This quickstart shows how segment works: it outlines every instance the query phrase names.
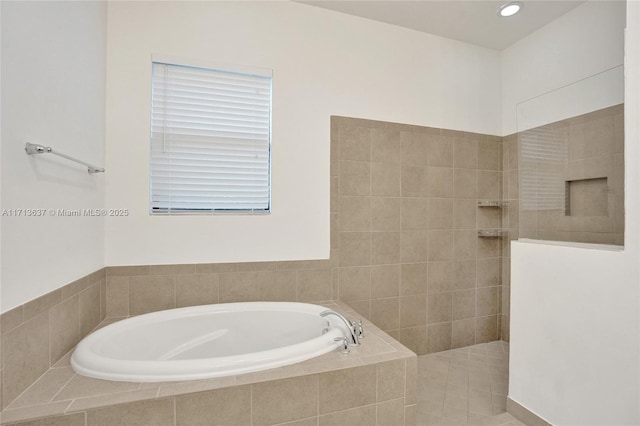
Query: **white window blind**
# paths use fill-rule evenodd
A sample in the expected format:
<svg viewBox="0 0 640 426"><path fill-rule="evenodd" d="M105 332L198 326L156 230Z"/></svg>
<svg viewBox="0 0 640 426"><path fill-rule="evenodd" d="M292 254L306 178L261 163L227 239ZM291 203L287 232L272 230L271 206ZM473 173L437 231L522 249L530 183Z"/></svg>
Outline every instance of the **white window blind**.
<svg viewBox="0 0 640 426"><path fill-rule="evenodd" d="M251 73L186 66L154 61L152 84L152 117L150 173L150 209L152 214L206 213L231 211L254 212L268 212L270 208L270 174L271 72L263 69Z"/></svg>

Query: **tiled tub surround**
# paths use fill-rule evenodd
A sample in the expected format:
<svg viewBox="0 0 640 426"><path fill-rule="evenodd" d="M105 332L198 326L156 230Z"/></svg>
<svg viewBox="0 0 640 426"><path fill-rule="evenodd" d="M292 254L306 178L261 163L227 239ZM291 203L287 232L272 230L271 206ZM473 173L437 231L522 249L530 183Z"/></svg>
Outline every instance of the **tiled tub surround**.
<svg viewBox="0 0 640 426"><path fill-rule="evenodd" d="M1 341L2 343L0 376L2 409L8 405L60 359L106 317L106 272L104 268L5 313L0 316Z"/></svg>
<svg viewBox="0 0 640 426"><path fill-rule="evenodd" d="M92 379L74 374L69 365L69 356L65 356L2 413L2 424L37 424L25 420L47 416L47 425L111 425L116 424L139 425L273 425L277 424L316 425L350 424L389 425L415 424L417 359L413 353L367 321L365 325L367 334L360 347L354 348L346 357L334 351L317 358L293 365L261 372L216 379L181 382L147 383L115 382ZM343 303L326 302L327 307L343 312L350 318L358 315ZM102 325L114 320L108 319Z"/></svg>
<svg viewBox="0 0 640 426"><path fill-rule="evenodd" d="M497 208L477 208L478 200L502 200L502 138L493 136L440 129L332 116L331 127L331 248L339 254L337 261L338 297L419 355L496 340L500 337L501 259L501 240L477 238L478 229L500 229L502 212Z"/></svg>

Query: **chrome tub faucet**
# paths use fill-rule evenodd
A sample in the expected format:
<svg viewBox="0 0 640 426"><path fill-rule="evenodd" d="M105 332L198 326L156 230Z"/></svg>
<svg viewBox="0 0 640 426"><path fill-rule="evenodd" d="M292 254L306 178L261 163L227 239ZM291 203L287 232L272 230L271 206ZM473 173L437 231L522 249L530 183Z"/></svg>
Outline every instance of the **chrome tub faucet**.
<svg viewBox="0 0 640 426"><path fill-rule="evenodd" d="M341 319L344 323L349 331L349 336L344 337L348 340L348 346L360 346L360 338L364 338L364 334L361 320L358 322L350 322L345 316L340 313L333 310L327 310L320 313L320 317L325 317L329 315L333 315Z"/></svg>

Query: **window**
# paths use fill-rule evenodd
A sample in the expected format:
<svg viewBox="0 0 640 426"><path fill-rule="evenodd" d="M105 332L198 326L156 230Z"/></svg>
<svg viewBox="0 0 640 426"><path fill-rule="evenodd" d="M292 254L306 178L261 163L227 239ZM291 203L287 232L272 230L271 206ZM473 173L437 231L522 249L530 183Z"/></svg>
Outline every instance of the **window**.
<svg viewBox="0 0 640 426"><path fill-rule="evenodd" d="M150 177L150 210L152 214L190 214L223 212L264 213L270 211L270 179L271 93L272 75L270 70L254 69L211 69L153 60Z"/></svg>

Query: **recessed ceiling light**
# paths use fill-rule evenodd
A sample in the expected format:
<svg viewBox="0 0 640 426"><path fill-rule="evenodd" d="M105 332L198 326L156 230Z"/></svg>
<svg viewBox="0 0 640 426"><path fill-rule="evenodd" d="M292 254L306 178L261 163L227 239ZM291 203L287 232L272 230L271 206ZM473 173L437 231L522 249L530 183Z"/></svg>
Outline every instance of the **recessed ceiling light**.
<svg viewBox="0 0 640 426"><path fill-rule="evenodd" d="M512 16L514 15L520 11L522 7L522 3L517 1L513 1L515 2L509 2L502 5L498 10L498 14L502 17L507 17Z"/></svg>

